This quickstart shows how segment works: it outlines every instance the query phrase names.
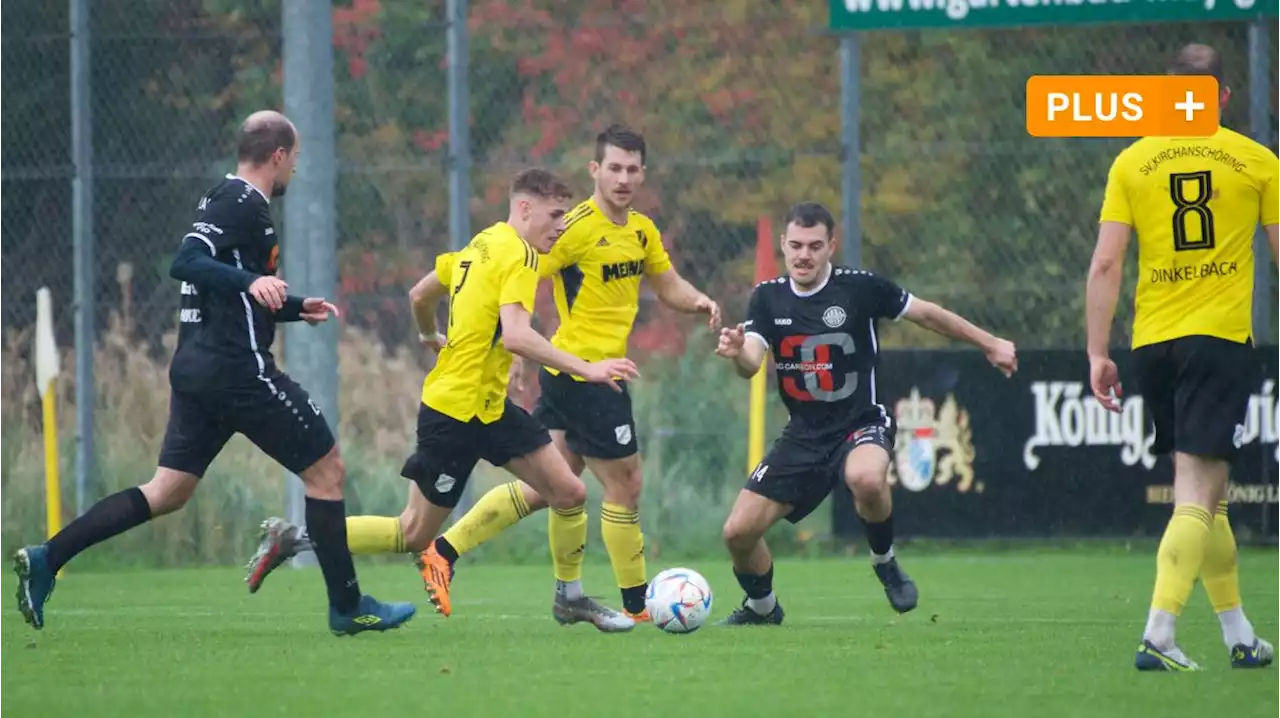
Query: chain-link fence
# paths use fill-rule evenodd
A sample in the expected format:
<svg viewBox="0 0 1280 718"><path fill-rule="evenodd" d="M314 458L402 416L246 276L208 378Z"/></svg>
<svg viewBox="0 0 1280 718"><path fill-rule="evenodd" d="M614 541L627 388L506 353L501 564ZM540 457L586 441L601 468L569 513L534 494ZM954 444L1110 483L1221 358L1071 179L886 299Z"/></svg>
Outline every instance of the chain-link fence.
<svg viewBox="0 0 1280 718"><path fill-rule="evenodd" d="M681 273L724 303L729 319L741 318L752 282L756 224L805 198L841 207L840 90L836 38L826 33L826 2L736 0L714 3L471 0L469 30L473 231L505 216L505 186L513 171L533 162L559 169L587 195L594 134L614 121L642 130L649 144L648 180L636 206L656 218ZM1246 25L1197 23L949 32L875 32L862 38L861 127L863 263L1029 347L1078 347L1082 342L1083 286L1106 169L1123 141L1038 141L1025 135L1021 97L1029 74L1160 73L1168 57L1187 41L1207 42L1222 51L1233 92L1223 123L1247 132ZM201 194L231 168L234 127L253 109L282 106L280 1L248 4L223 0L105 0L90 3L99 455L98 494L148 477L166 416L165 375L179 299L167 265ZM334 2L340 297L346 324L341 340L341 435L360 503L385 511L396 507L405 490L394 476L410 440L424 361L415 350L405 291L448 243L445 1L409 2ZM2 108L4 405L4 516L8 541L40 494L39 408L28 361L37 286L53 289L60 347L71 347L72 274L69 22L66 2L7 5L3 25L5 80ZM695 325L647 297L632 341L638 355L662 358L645 371L651 393L637 400L648 471L702 477L713 500L737 484L745 449L744 388L705 366L708 339ZM251 450L238 450L214 466L222 475L262 477L203 504L204 534L182 537L175 554L226 560L225 544L217 542L280 505L279 471ZM887 346L921 346L939 341L921 331L886 327ZM1270 78L1268 143L1275 144L1275 75ZM540 303L544 329L555 325L549 301ZM63 381L63 418L74 413ZM708 443L702 425L722 438Z"/></svg>

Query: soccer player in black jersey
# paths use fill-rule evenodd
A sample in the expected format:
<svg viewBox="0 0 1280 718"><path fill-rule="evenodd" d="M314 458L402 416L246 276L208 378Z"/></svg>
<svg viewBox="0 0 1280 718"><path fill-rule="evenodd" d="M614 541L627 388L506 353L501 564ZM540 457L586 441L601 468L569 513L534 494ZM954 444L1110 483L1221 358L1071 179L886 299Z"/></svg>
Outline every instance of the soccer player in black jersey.
<svg viewBox="0 0 1280 718"><path fill-rule="evenodd" d="M892 607L901 614L916 608L918 596L915 584L900 567L893 551L892 500L886 478L896 430L893 419L877 401L875 372L878 356L877 321L904 318L935 332L979 346L993 366L1009 376L1017 369L1014 344L996 337L938 305L916 298L893 282L866 271L832 265L834 219L819 203L801 203L790 209L781 242L788 275L758 284L750 297L747 322L722 330L716 353L732 362L740 377L749 378L759 371L767 351L773 353L779 390L791 416L779 439L751 474L724 525L724 538L733 559L735 575L746 594L743 604L721 623L725 625L780 624L785 615L772 590L773 565L763 534L781 518L796 523L817 508L840 479L848 485L865 526L873 568Z"/></svg>
<svg viewBox="0 0 1280 718"><path fill-rule="evenodd" d="M337 635L395 628L413 616L415 609L411 603L387 604L361 593L347 544L343 487L346 471L327 422L305 391L278 368L270 351L277 322L304 320L314 325L336 315L336 308L324 299L288 296L286 283L278 277L279 247L269 209L270 199L284 194L293 173L300 146L296 127L275 111L260 111L249 116L239 129L237 174L227 176L198 203L196 220L182 240L169 274L182 283L179 340L170 367L170 415L155 474L148 483L106 497L44 544L22 548L15 555L19 608L27 622L38 630L44 626L44 605L53 590L57 571L83 550L155 518L178 510L191 498L202 475L233 434L240 433L301 479L306 487L306 517L312 543L329 592L329 628Z"/></svg>

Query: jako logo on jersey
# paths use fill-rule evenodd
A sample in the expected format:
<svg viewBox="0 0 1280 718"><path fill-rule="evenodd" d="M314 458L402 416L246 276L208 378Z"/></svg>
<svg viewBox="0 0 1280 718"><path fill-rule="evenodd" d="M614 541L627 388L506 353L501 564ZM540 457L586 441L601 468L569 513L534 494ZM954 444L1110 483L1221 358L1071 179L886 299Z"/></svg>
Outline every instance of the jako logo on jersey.
<svg viewBox="0 0 1280 718"><path fill-rule="evenodd" d="M607 283L612 280L621 279L642 275L644 270L644 260L634 260L632 261L620 262L604 265L602 269L602 280Z"/></svg>
<svg viewBox="0 0 1280 718"><path fill-rule="evenodd" d="M845 310L838 306L831 306L825 310L822 316L823 321L828 327L837 328L843 325L848 317Z"/></svg>
<svg viewBox="0 0 1280 718"><path fill-rule="evenodd" d="M957 478L955 489L963 494L972 491L980 494L984 484L974 482L973 463L975 457L969 413L959 407L953 395L948 394L939 411L932 399L922 398L918 388L913 387L910 394L896 403L894 412L898 428L898 438L895 448L895 461L889 468L889 483L896 483L913 492L924 491L931 483L942 487Z"/></svg>
<svg viewBox="0 0 1280 718"><path fill-rule="evenodd" d="M787 326L791 325L793 320L790 318L774 318L774 324L778 326Z"/></svg>

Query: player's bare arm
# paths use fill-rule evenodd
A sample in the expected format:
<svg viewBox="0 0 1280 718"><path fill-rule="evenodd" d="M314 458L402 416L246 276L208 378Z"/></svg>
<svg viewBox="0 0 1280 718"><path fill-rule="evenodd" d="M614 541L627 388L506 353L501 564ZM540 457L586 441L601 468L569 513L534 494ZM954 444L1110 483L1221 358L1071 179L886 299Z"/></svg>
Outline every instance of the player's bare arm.
<svg viewBox="0 0 1280 718"><path fill-rule="evenodd" d="M657 274L651 275L648 278L660 300L666 305L678 311L686 313L708 313L708 325L712 332L720 328L721 316L719 305L696 288L673 268Z"/></svg>
<svg viewBox="0 0 1280 718"><path fill-rule="evenodd" d="M1104 221L1100 225L1098 237L1088 274L1086 290L1086 327L1087 351L1090 363L1090 380L1092 392L1099 403L1110 411L1119 412L1121 389L1117 367L1109 356L1110 332L1123 278L1123 266L1131 231L1130 226L1122 222Z"/></svg>
<svg viewBox="0 0 1280 718"><path fill-rule="evenodd" d="M437 329L437 308L439 303L447 294L447 289L433 270L420 280L411 288L409 293L413 315L421 341L438 352L443 346L445 341Z"/></svg>
<svg viewBox="0 0 1280 718"><path fill-rule="evenodd" d="M716 354L732 361L736 372L743 378L751 378L760 370L768 347L762 338L754 334L748 335L745 331L745 325L740 323L733 327L721 328Z"/></svg>
<svg viewBox="0 0 1280 718"><path fill-rule="evenodd" d="M967 342L981 349L990 363L1007 376L1011 376L1017 369L1016 348L1012 342L995 336L955 313L931 302L917 298L912 299L904 315L907 319L920 326L947 337Z"/></svg>
<svg viewBox="0 0 1280 718"><path fill-rule="evenodd" d="M1268 236L1269 244L1273 259L1273 262L1280 263L1280 257L1278 257L1278 229L1280 229L1280 225L1271 224L1264 226Z"/></svg>
<svg viewBox="0 0 1280 718"><path fill-rule="evenodd" d="M638 369L630 359L608 359L593 363L588 363L577 357L555 348L548 340L532 328L530 313L519 303L502 304L499 311L504 345L513 353L547 366L582 377L590 382L607 384L617 391L621 391L615 380L632 380L639 376Z"/></svg>

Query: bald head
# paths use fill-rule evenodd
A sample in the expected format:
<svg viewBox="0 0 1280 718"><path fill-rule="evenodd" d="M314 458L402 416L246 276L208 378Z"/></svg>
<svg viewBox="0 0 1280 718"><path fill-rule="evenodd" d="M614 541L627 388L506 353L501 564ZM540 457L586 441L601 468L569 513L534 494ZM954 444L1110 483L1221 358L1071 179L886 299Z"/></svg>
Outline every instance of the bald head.
<svg viewBox="0 0 1280 718"><path fill-rule="evenodd" d="M1224 76L1222 60L1220 53L1210 46L1202 44L1190 44L1183 47L1172 60L1168 69L1168 75L1206 75L1215 77L1220 85L1224 84Z"/></svg>
<svg viewBox="0 0 1280 718"><path fill-rule="evenodd" d="M241 126L237 143L237 158L239 162L259 166L269 161L276 150L283 149L286 154L291 153L297 141L296 127L282 114L271 110L264 110L253 113L245 119Z"/></svg>

